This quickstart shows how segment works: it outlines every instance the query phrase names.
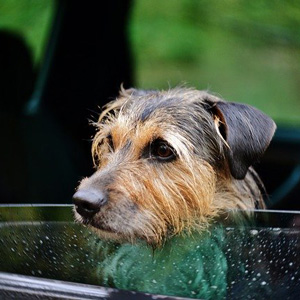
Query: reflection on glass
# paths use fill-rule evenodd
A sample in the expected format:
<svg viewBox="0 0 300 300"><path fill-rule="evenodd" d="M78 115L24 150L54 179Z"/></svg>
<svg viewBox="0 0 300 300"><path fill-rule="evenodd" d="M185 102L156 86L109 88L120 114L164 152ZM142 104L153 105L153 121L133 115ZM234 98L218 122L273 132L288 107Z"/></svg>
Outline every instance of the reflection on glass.
<svg viewBox="0 0 300 300"><path fill-rule="evenodd" d="M134 245L101 240L88 229L70 221L72 216L70 207L61 207L54 210L46 207L36 210L30 209L34 216L30 221L26 208L15 210L18 208L0 209L2 222L0 228L0 271L47 278L112 287L123 289L194 298L219 299L227 298L232 299L262 299L271 298L281 299L285 298L296 299L300 291L299 257L300 237L300 214L258 213L253 216L253 223L242 226L228 220L215 224L209 231L188 236L178 236L171 239L161 248L153 249L141 241ZM53 215L52 220L42 221L41 216ZM9 214L13 219L9 222Z"/></svg>

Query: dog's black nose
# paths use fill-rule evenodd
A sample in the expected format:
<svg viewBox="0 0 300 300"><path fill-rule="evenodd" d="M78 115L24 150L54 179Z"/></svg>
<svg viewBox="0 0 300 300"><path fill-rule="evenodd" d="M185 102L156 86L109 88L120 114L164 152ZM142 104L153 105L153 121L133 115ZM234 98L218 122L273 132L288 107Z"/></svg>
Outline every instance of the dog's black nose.
<svg viewBox="0 0 300 300"><path fill-rule="evenodd" d="M76 211L82 216L88 218L90 218L98 212L99 212L100 208L107 202L105 195L100 191L92 189L90 190L81 189L83 190L78 190L73 196L73 201L75 205Z"/></svg>

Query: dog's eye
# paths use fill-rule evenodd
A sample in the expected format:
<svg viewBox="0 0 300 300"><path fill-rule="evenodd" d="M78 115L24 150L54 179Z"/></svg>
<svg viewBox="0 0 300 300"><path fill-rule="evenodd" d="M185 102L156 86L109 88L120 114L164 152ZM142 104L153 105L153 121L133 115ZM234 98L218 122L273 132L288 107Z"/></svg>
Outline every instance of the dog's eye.
<svg viewBox="0 0 300 300"><path fill-rule="evenodd" d="M172 148L167 142L160 140L156 140L158 141L154 141L151 145L151 156L163 161L169 161L175 158L174 150Z"/></svg>

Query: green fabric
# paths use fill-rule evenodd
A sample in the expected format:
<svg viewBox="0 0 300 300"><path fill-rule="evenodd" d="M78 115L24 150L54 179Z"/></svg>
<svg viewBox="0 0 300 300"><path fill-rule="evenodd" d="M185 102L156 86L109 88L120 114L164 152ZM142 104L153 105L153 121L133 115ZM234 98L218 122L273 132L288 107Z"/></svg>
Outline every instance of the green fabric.
<svg viewBox="0 0 300 300"><path fill-rule="evenodd" d="M120 289L127 289L159 294L182 296L195 298L216 299L220 299L226 297L227 279L227 260L223 251L224 237L224 229L216 227L210 232L204 232L201 234L195 234L187 236L182 235L174 237L167 242L163 247L155 250L141 242L135 245L127 244L119 245L108 250L107 244L98 243L98 252L105 259L99 264L98 271L99 279L103 285L113 286Z"/></svg>

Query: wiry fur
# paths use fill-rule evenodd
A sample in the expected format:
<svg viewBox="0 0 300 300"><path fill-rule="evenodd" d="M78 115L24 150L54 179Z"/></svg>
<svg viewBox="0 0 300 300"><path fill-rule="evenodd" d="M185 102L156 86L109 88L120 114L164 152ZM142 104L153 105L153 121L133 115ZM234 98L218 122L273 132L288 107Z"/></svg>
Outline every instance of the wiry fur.
<svg viewBox="0 0 300 300"><path fill-rule="evenodd" d="M93 140L92 153L97 171L89 178L84 179L78 189L96 189L105 192L107 201L91 219L85 219L75 212L77 220L97 228L100 234L132 241L139 237L150 243L159 244L166 237L177 233L203 230L215 216L232 209L251 209L264 206L261 192L257 185L257 175L251 167L243 179L236 179L231 175L229 157L230 146L226 140L225 117L217 111L216 103L223 101L207 92L184 88L178 88L167 91L152 91L122 90L118 99L108 104L104 109L97 123L97 132ZM148 155L147 148L157 139L166 141L173 149L177 159L167 162L161 162Z"/></svg>

